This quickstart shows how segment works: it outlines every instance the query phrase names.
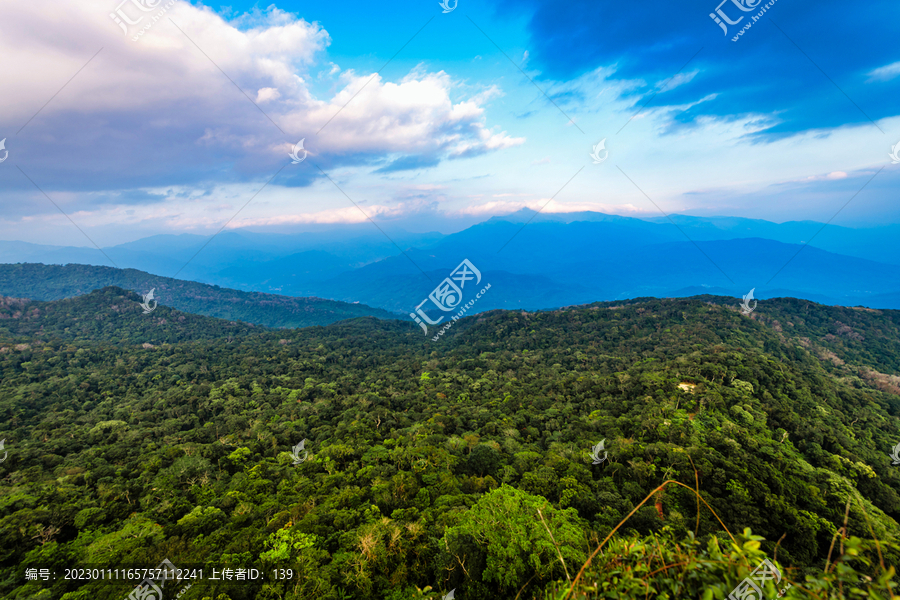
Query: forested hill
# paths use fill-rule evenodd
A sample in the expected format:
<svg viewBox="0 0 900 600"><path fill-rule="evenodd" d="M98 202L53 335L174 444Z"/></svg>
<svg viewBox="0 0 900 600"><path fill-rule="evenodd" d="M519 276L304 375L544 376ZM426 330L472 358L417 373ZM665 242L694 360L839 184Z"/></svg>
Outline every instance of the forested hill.
<svg viewBox="0 0 900 600"><path fill-rule="evenodd" d="M107 287L82 296L49 302L42 302L19 298L0 297L0 339L18 340L22 343L39 345L56 341L68 340L105 345L149 344L153 345L201 340L224 340L244 337L256 330L265 330L251 324L219 319L188 313L158 304L146 315L141 305L142 297L132 292L116 287Z"/></svg>
<svg viewBox="0 0 900 600"><path fill-rule="evenodd" d="M822 367L834 374L857 375L882 388L890 381L895 387L890 390L895 394L900 393L900 379L895 378L900 372L900 310L875 309L860 307L828 306L798 298L776 298L762 301L757 305L759 310L755 310L745 317L762 325L777 337L781 343L804 348L821 361ZM737 311L740 301L720 296L694 296L694 300L709 302ZM609 306L628 304L642 304L650 299L637 299L619 303L598 303L590 306Z"/></svg>
<svg viewBox="0 0 900 600"><path fill-rule="evenodd" d="M116 286L143 295L154 289L155 299L161 304L187 312L229 320L241 321L269 327L287 327L294 328L328 324L355 317L368 316L384 319L397 319L398 315L362 304L355 304L312 297L295 297L255 292L247 292L155 275L138 270L76 264L54 265L21 263L17 264L0 264L0 295L5 296L45 301L81 296L105 287Z"/></svg>
<svg viewBox="0 0 900 600"><path fill-rule="evenodd" d="M24 568L155 566L162 561L205 567L206 575L181 600L338 600L439 598L453 589L457 600L560 600L591 554L602 546L578 579L579 598L725 598L765 557L781 568L784 580L764 586L767 599L790 583L784 598L889 598L900 558L900 466L892 466L890 452L900 441L900 397L897 393L898 314L823 306L786 299L762 302L746 317L731 298L695 298L607 303L535 313L492 311L461 320L435 343L413 323L366 318L292 331L244 327L158 309L150 315L105 309L85 324L86 306L73 299L35 307L5 304L0 341L0 434L9 457L0 464L0 596L7 598L121 599L134 585L64 580L24 583ZM291 579L233 583L208 580L211 568L290 569ZM120 290L101 290L98 294L119 307Z"/></svg>

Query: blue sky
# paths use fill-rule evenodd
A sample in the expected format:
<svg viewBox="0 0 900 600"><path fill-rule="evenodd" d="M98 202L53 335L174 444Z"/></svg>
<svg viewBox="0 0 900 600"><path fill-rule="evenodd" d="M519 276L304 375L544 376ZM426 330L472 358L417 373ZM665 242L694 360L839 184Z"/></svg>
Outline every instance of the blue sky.
<svg viewBox="0 0 900 600"><path fill-rule="evenodd" d="M748 0L625 3L573 1L460 2L445 15L437 2L212 4L149 0L152 12L118 0L60 1L51 12L39 2L9 7L0 27L0 79L8 109L0 118L9 158L0 165L0 239L89 245L81 230L102 247L158 233L215 233L223 224L263 231L301 230L317 223L359 222L365 213L384 224L416 221L423 230L450 231L464 222L529 207L554 212L589 210L652 218L665 213L740 216L773 220L815 220L862 226L900 222L896 199L900 169L888 155L900 139L900 46L896 42L899 5L878 0L855 12L840 3ZM124 34L108 16L118 8L139 23ZM710 16L718 7L733 22L726 36ZM309 156L293 165L288 154L302 137ZM603 139L609 155L596 165L588 153ZM132 36L165 6L167 12L135 41ZM766 13L735 41L731 39L767 5Z"/></svg>

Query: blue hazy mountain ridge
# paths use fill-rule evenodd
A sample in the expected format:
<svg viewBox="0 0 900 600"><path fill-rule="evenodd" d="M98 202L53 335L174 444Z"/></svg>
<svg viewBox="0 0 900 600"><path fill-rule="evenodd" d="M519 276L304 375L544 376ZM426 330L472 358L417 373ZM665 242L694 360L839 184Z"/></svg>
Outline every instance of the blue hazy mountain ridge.
<svg viewBox="0 0 900 600"><path fill-rule="evenodd" d="M899 287L900 267L839 255L815 248L760 239L743 239L702 242L669 242L627 249L615 248L593 254L567 251L584 245L584 241L571 236L569 245L560 243L549 258L545 247L535 245L524 229L514 272L506 258L498 258L496 252L471 250L466 257L480 269L483 282L492 283L492 292L479 301L477 310L496 308L542 309L582 303L649 296L672 297L691 295L682 290L697 288L697 292L741 296L756 287L756 298L797 297L832 304L872 306L879 309L900 306L889 302ZM408 253L430 277L428 281L404 256L391 257L307 288L304 292L336 299L355 298L367 304L395 311L409 310L411 299L417 304L458 264L455 244L447 243L446 254L438 248ZM870 301L877 296L885 302L876 305Z"/></svg>
<svg viewBox="0 0 900 600"><path fill-rule="evenodd" d="M464 229L460 233L500 222L523 224L530 221L529 228L542 223L570 224L575 222L610 223L632 228L648 244L664 241L647 236L664 236L671 241L691 239L698 241L741 238L761 238L788 243L803 243L812 241L812 245L831 252L893 264L900 264L900 245L895 243L900 235L900 224L857 229L810 221L778 223L737 217L698 217L675 215L642 219L594 212L547 214L524 209L508 215L497 217ZM389 240L369 223L336 226L316 225L315 229L286 234L260 233L244 230L228 231L218 235L191 262L213 272L229 267L234 256L246 257L248 252L257 260L284 258L289 255L310 250L324 251L363 264L397 254L397 248L428 247L450 236L434 232L419 234L403 230L407 220L378 224L390 235ZM207 243L210 237L191 234L157 235L114 246L104 247L104 251L122 267L142 268L128 261L168 258L172 266L171 272L153 269L160 274L170 274L179 268ZM7 262L41 262L59 264L70 262L110 265L109 260L94 248L50 246L10 241L0 243L0 260Z"/></svg>
<svg viewBox="0 0 900 600"><path fill-rule="evenodd" d="M677 227L682 240L707 241L722 239L747 238L761 238L796 244L809 243L826 251L892 264L900 264L900 244L896 244L900 236L900 225L889 225L857 229L812 221L792 221L778 223L757 219L724 216L710 217L698 217L678 214L640 219L592 212L574 212L570 213L547 214L541 213L531 222L547 222L570 223L578 221L627 223L636 221L669 227ZM494 217L490 220L506 220L512 222L523 223L534 217L535 211L528 209L521 210L503 217Z"/></svg>
<svg viewBox="0 0 900 600"><path fill-rule="evenodd" d="M895 224L869 228L857 229L830 224L826 226L814 221L794 221L777 224L769 221L731 217L694 217L674 214L671 219L694 240L721 239L725 237L758 237L786 243L807 243L830 252L892 264L900 264L900 225ZM664 217L650 220L656 223L669 223Z"/></svg>
<svg viewBox="0 0 900 600"><path fill-rule="evenodd" d="M442 235L436 232L424 233L411 233L399 227L389 227L390 239L367 223L337 227L324 227L311 231L300 231L288 234L280 233L261 233L245 230L234 230L221 233L195 258L201 262L214 263L215 252L242 252L251 251L260 256L276 258L311 250L321 250L340 256L346 256L362 261L369 261L396 253L397 249L394 242L403 246L424 245L440 239ZM192 234L175 235L158 235L111 247L112 251L125 250L187 259L211 238Z"/></svg>
<svg viewBox="0 0 900 600"><path fill-rule="evenodd" d="M355 263L350 260L319 250L310 250L267 261L251 259L244 260L217 272L214 278L217 284L243 290L253 290L264 289L282 294L299 295L312 284L333 278L335 274L350 271L363 265Z"/></svg>
<svg viewBox="0 0 900 600"><path fill-rule="evenodd" d="M241 230L224 232L214 238L187 234L154 236L103 249L118 265L169 277L191 261L178 278L241 290L359 302L396 313L409 314L465 257L473 262L493 289L472 309L514 308L537 309L645 296L676 297L706 293L741 296L754 287L756 298L795 297L831 304L900 308L900 250L895 242L900 226L853 229L809 221L781 223L734 217L693 217L672 214L673 225L667 218L642 219L590 212L544 215L525 209L504 217L495 217L452 234L410 233L395 222L380 225L390 234L390 240L369 223L347 226L333 226L292 234L259 233ZM0 260L63 264L70 263L110 265L97 249L42 246L20 242L0 242Z"/></svg>
<svg viewBox="0 0 900 600"><path fill-rule="evenodd" d="M43 245L14 241L0 241L0 263L32 262L50 264L84 264L136 269L163 276L174 276L214 284L221 283L213 276L218 272L247 261L273 261L298 253L309 251L325 252L345 259L351 268L369 263L398 253L395 242L403 247L428 244L442 237L439 233L410 233L398 228L390 228L390 240L370 224L335 227L324 227L318 231L283 234L226 231L215 237L190 234L170 235L157 235L114 246L104 247L102 252L97 248Z"/></svg>

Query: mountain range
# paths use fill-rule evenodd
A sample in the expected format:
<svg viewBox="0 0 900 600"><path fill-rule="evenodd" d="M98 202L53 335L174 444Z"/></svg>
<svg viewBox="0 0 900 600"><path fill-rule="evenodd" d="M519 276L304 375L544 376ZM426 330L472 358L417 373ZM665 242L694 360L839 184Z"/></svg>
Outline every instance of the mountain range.
<svg viewBox="0 0 900 600"><path fill-rule="evenodd" d="M57 264L76 263L138 269L159 277L186 279L242 291L356 302L397 314L407 315L466 258L475 266L491 289L472 310L481 311L498 308L530 310L639 297L683 297L706 293L741 297L753 288L756 298L795 297L833 305L860 305L876 308L900 308L900 247L896 243L900 226L854 229L809 221L781 223L730 217L712 218L675 215L668 218L642 219L591 212L544 215L525 209L504 217L495 217L451 234L413 233L383 223L378 230L370 224L328 227L294 234L273 234L234 229L213 237L190 235L160 235L102 249L43 246L18 242L0 242L0 261ZM104 284L136 289L123 280L106 280Z"/></svg>

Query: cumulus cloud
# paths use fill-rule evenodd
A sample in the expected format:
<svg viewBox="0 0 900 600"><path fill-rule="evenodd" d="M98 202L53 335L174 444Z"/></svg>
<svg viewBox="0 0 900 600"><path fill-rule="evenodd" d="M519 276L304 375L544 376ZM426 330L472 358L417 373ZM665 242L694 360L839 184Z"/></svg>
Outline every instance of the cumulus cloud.
<svg viewBox="0 0 900 600"><path fill-rule="evenodd" d="M317 143L321 151L336 153L351 151L360 154L379 155L389 153L435 157L444 154L453 157L469 156L521 144L525 140L487 129L483 105L498 93L494 88L454 104L449 96L454 82L446 72L424 73L417 69L396 83L384 81L380 75L358 75L351 71L343 73L344 88L328 101L310 102L305 111L293 113L288 121L295 130L318 128L327 123Z"/></svg>
<svg viewBox="0 0 900 600"><path fill-rule="evenodd" d="M259 90L257 94L256 102L259 103L266 102L270 100L275 100L281 97L280 93L277 89L273 88L266 87Z"/></svg>
<svg viewBox="0 0 900 600"><path fill-rule="evenodd" d="M6 95L0 123L3 132L19 130L49 99L53 98L10 144L18 158L42 173L42 183L54 189L113 190L207 181L245 181L270 176L287 158L285 149L305 136L307 149L327 166L370 164L375 168L401 159L432 163L504 149L524 141L488 126L483 106L500 91L483 91L469 98L451 98L455 83L449 74L416 69L397 82L369 73L343 72L325 56L331 39L324 27L273 7L228 21L208 7L180 1L156 4L153 11L143 12L139 0L58 0L50 10L40 1L8 5L0 28L0 55L18 58L0 62L0 79L16 83L16 93ZM324 69L339 74L339 87L332 97L317 97L308 82ZM308 185L310 177L293 180L292 185ZM127 24L128 36L114 19Z"/></svg>

